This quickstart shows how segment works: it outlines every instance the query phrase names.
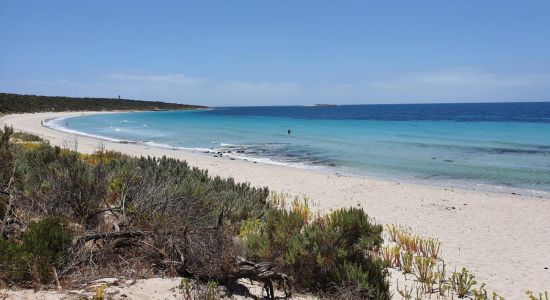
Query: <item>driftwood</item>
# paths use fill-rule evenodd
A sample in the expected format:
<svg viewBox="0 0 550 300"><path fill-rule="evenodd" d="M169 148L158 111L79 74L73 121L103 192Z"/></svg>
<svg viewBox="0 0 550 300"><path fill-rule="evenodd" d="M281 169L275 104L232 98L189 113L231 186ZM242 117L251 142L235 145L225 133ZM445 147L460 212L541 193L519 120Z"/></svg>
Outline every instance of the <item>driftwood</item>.
<svg viewBox="0 0 550 300"><path fill-rule="evenodd" d="M270 262L265 262L255 263L247 260L242 257L236 257L237 267L235 271L220 278L223 281L235 282L239 279L248 279L254 281L260 282L264 284L262 294L265 290L268 299L275 299L273 283L277 283L283 290L286 297L291 297L292 294L290 280L286 274L278 272ZM113 232L91 233L86 234L77 239L73 244L77 247L89 241L95 241L102 240L104 241L121 239L126 240L136 239L141 242L148 236L150 236L151 232L135 231L125 231L123 232ZM173 261L171 262L185 266L185 256L179 247L175 247L178 253L178 257L181 261ZM145 244L154 248L165 256L167 254L155 247L147 243ZM194 276L191 272L189 275Z"/></svg>
<svg viewBox="0 0 550 300"><path fill-rule="evenodd" d="M266 291L267 298L271 299L275 299L273 284L273 282L278 282L283 289L286 297L290 297L292 295L289 277L283 273L280 273L273 269L273 264L269 262L256 263L248 261L241 257L238 257L238 270L229 277L235 280L245 278L255 281L261 282L264 284L263 291Z"/></svg>

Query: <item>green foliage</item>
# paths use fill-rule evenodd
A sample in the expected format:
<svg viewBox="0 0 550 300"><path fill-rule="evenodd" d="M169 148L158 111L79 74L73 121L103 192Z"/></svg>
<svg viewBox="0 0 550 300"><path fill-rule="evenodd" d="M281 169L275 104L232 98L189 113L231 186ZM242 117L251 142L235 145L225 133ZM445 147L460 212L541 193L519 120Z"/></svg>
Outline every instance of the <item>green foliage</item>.
<svg viewBox="0 0 550 300"><path fill-rule="evenodd" d="M9 142L12 134L13 134L13 128L5 126L4 130L0 129L0 191L4 191L7 187L12 176L14 167L13 159L11 151ZM7 212L8 208L7 201L3 201L8 196L1 193L0 198L0 220L4 220L4 216Z"/></svg>
<svg viewBox="0 0 550 300"><path fill-rule="evenodd" d="M5 126L3 130L0 128L0 190L4 190L5 187L8 183L13 171L13 159L11 149L11 144L9 143L10 139L13 134L13 128Z"/></svg>
<svg viewBox="0 0 550 300"><path fill-rule="evenodd" d="M14 132L12 136L12 138L13 138L26 142L42 142L43 140L42 138L36 135L24 132Z"/></svg>
<svg viewBox="0 0 550 300"><path fill-rule="evenodd" d="M32 258L29 253L25 252L22 246L14 242L6 240L0 237L0 285L5 284L17 283L22 282L26 282L31 280L31 276L29 269L30 262Z"/></svg>
<svg viewBox="0 0 550 300"><path fill-rule="evenodd" d="M167 198L182 199L179 201L183 207L188 199L198 200L201 206L208 209L207 215L203 218L203 222L217 222L219 216L223 213L223 220L236 231L246 219L256 218L262 214L267 206L266 199L269 193L267 188L253 188L249 184L235 183L232 178L209 177L207 171L196 168L190 168L186 162L166 157L158 158L143 157L138 159L124 158L113 162L110 167L112 175L116 180L112 181L112 189L125 190L129 215L135 222L148 221L148 213L151 203L160 202ZM182 227L194 225L185 223L186 219L180 219ZM147 204L139 200L148 197ZM144 194L144 191L151 191L155 193ZM124 181L124 187L120 186Z"/></svg>
<svg viewBox="0 0 550 300"><path fill-rule="evenodd" d="M419 282L425 283L429 283L433 282L435 274L434 268L436 264L435 259L429 257L418 256L414 258L415 263L414 266L414 272Z"/></svg>
<svg viewBox="0 0 550 300"><path fill-rule="evenodd" d="M130 157L114 152L102 151L92 154L85 154L44 144L36 144L37 148L27 149L16 144L10 144L18 165L16 182L17 198L15 210L24 209L25 223L34 218L43 218L48 215L58 215L70 222L77 222L84 231L100 232L112 229L115 222L121 222L126 231L155 232L148 240L149 247L145 253L140 253L139 259L149 260L144 268L160 261L173 261L174 265L164 267L171 272L184 269L178 262L185 256L185 270L201 276L216 278L225 274L232 269L239 248L233 236L247 219L256 219L263 214L269 206L266 200L270 192L265 188L257 188L218 177L210 177L206 171L189 167L186 162L170 158ZM121 254L112 252L110 247L121 247L110 244L96 255L95 266L111 267L117 259L121 263L135 259L136 252L129 249ZM36 274L52 271L50 267L44 268L33 262L31 266L37 270ZM201 253L189 256L185 253ZM124 247L134 247L133 243Z"/></svg>
<svg viewBox="0 0 550 300"><path fill-rule="evenodd" d="M461 272L453 272L450 279L451 287L457 294L459 298L463 298L470 294L473 286L477 284L474 275L472 275L466 268L462 268Z"/></svg>
<svg viewBox="0 0 550 300"><path fill-rule="evenodd" d="M263 259L269 257L270 253L270 239L264 234L262 232L263 223L259 220L255 220L251 219L244 222L241 227L240 232L240 236L244 243L247 251L247 256L254 260Z"/></svg>
<svg viewBox="0 0 550 300"><path fill-rule="evenodd" d="M0 93L0 113L13 113L59 111L81 111L86 110L91 111L114 110L170 110L193 109L205 108L204 106L200 106L152 101L141 101L124 99L102 98L85 98L63 97L25 95Z"/></svg>
<svg viewBox="0 0 550 300"><path fill-rule="evenodd" d="M92 298L92 300L104 300L105 298L105 291L106 293L107 286L106 284L102 284L94 289L94 294Z"/></svg>
<svg viewBox="0 0 550 300"><path fill-rule="evenodd" d="M72 234L64 220L60 217L48 217L38 222L31 222L23 237L23 244L25 251L32 254L35 259L48 266L59 268L64 265L67 259L67 255L72 241Z"/></svg>
<svg viewBox="0 0 550 300"><path fill-rule="evenodd" d="M412 252L408 251L405 251L401 253L401 258L400 256L401 265L402 269L405 274L412 273L413 269L414 255Z"/></svg>
<svg viewBox="0 0 550 300"><path fill-rule="evenodd" d="M472 292L472 299L475 300L506 300L501 296L500 296L495 292L494 291L490 297L485 287L486 283L482 283L480 287L477 289L473 289ZM533 300L544 300L544 299L532 298L531 297L528 299ZM548 298L546 298L546 300L548 300ZM528 294L529 296L529 291Z"/></svg>
<svg viewBox="0 0 550 300"><path fill-rule="evenodd" d="M179 289L181 294L183 294L183 299L186 300L190 300L193 298L191 292L191 286L189 278L183 277L180 282Z"/></svg>
<svg viewBox="0 0 550 300"><path fill-rule="evenodd" d="M200 300L215 300L220 299L218 288L219 287L217 282L213 281L208 281L207 283L206 290L202 293L198 295L197 299Z"/></svg>
<svg viewBox="0 0 550 300"><path fill-rule="evenodd" d="M183 300L190 300L194 299L199 300L216 300L220 299L219 290L219 286L216 281L210 280L204 285L203 283L196 281L192 281L185 277L181 279L179 287L179 291L182 296Z"/></svg>
<svg viewBox="0 0 550 300"><path fill-rule="evenodd" d="M366 249L373 250L379 247L383 241L381 235L383 228L381 225L377 225L370 222L367 216L362 209L354 208L348 209L339 209L326 216L329 228L339 236L339 240L346 244L345 247L359 246L362 249Z"/></svg>
<svg viewBox="0 0 550 300"><path fill-rule="evenodd" d="M68 257L68 253L72 240L72 234L67 228L63 219L59 217L49 217L40 221L30 223L28 228L23 236L22 243L18 243L0 238L0 282L9 283L16 283L27 282L31 280L41 283L50 283L53 279L53 268L59 269L65 265Z"/></svg>
<svg viewBox="0 0 550 300"><path fill-rule="evenodd" d="M543 295L543 293L539 293L537 298L535 295L532 291L527 291L526 294L528 296L529 300L549 300L549 294L546 290Z"/></svg>
<svg viewBox="0 0 550 300"><path fill-rule="evenodd" d="M27 197L39 201L49 214L57 214L72 218L82 223L86 222L92 213L97 210L104 200L107 187L107 168L102 162L95 164L89 164L82 160L77 152L67 150L63 150L58 147L52 147L46 144L42 144L36 150L26 151L21 163L25 192Z"/></svg>
<svg viewBox="0 0 550 300"><path fill-rule="evenodd" d="M354 295L366 299L389 299L390 297L386 271L381 260L371 255L372 251L379 247L382 241L381 235L382 227L371 223L362 209L354 208L337 210L323 217L318 217L310 223L306 222L306 214L287 209L273 208L265 216L262 223L246 223L241 229L241 236L244 240L249 254L256 259L274 261L283 269L297 278L295 285L308 290L316 292L326 292L336 287L353 286Z"/></svg>
<svg viewBox="0 0 550 300"><path fill-rule="evenodd" d="M382 227L372 223L362 209L354 208L337 210L325 216L314 217L306 202L294 201L289 208L274 208L274 203L268 202L268 188L256 188L233 180L209 176L207 171L190 167L186 162L170 158L130 157L118 153L101 151L88 155L44 144L37 144L37 148L10 147L7 152L17 163L17 209L24 209L28 228L21 237L2 241L0 280L14 283L28 281L52 283L53 269L61 270L72 256L67 252L73 238L65 222L78 222L83 231L101 232L109 229L101 224L103 211L111 210L107 216L116 217L123 231L144 233L146 240L136 252L134 236L123 242L104 239L101 249L85 249L94 252L94 267L105 265L110 266L118 262L122 265L129 261L144 262L146 267L153 265L164 272L187 272L201 278L222 279L233 269L241 249L233 237L236 233L241 236L248 257L256 261L272 261L280 271L293 275L297 288L326 294L337 288L362 299L389 299L387 275L382 261L371 254L380 248ZM217 288L212 281L206 287L205 299L213 299L217 296ZM74 251L80 251L82 246L76 242ZM34 218L43 219L37 223L29 222Z"/></svg>

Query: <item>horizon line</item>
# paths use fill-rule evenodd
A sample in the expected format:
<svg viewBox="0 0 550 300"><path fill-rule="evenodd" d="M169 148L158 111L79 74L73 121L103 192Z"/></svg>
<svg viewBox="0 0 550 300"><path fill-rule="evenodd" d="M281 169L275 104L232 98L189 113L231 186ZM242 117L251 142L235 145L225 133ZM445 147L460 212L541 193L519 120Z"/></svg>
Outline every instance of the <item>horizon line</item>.
<svg viewBox="0 0 550 300"><path fill-rule="evenodd" d="M54 95L49 95L27 94L12 92L0 92L0 94L10 94L27 96L50 97L61 97L81 99L92 98L102 99L121 100L144 101L169 103L191 105L199 105L211 107L284 107L299 106L322 105L347 106L374 105L423 105L446 104L501 104L508 103L506 104L517 103L550 103L550 100L540 100L518 101L514 100L510 101L490 101L486 100L474 101L468 101L464 102L459 100L446 102L410 102L388 103L345 103L341 104L331 103L313 103L285 104L247 105L216 105L200 104L189 102L176 102L173 100L164 100L156 99L152 100L146 99L136 99L120 97L121 98L116 97L110 98L111 97L88 96L76 96Z"/></svg>

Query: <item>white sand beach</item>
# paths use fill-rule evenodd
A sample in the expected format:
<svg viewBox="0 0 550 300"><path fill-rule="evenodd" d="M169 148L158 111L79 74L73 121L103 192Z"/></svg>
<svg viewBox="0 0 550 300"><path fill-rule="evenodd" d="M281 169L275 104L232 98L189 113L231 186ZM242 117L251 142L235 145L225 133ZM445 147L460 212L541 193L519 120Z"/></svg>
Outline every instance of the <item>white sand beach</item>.
<svg viewBox="0 0 550 300"><path fill-rule="evenodd" d="M210 155L149 147L142 145L111 142L78 135L78 150L87 153L94 152L101 143L105 148L136 156L168 156L188 161L190 165L208 169L210 174L233 178L237 181L246 181L255 186L267 186L273 191L283 192L293 195L308 195L322 212L341 207L362 206L369 215L381 223L395 223L411 227L415 233L440 239L443 245L443 256L448 264L448 271L467 267L475 274L478 282L486 282L488 290L494 290L507 299L525 299L525 290L539 291L550 290L550 196L547 192L535 194L482 192L473 190L439 187L363 177L336 174L215 157ZM41 126L41 121L62 116L77 115L82 113L38 113L3 116L0 120L0 126L9 125L20 131L30 132L49 140L51 144L63 146L75 136Z"/></svg>

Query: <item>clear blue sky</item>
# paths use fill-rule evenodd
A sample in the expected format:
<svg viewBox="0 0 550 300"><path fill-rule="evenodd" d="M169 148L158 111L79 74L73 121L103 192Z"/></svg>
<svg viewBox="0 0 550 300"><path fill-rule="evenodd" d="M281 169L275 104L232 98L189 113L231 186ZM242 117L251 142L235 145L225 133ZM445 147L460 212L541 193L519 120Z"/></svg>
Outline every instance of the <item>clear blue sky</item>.
<svg viewBox="0 0 550 300"><path fill-rule="evenodd" d="M40 1L0 0L0 91L50 95L121 97L217 105L269 105L327 103L380 103L514 101L550 101L550 0L508 1L504 0L468 1L423 0L407 1L193 1Z"/></svg>

